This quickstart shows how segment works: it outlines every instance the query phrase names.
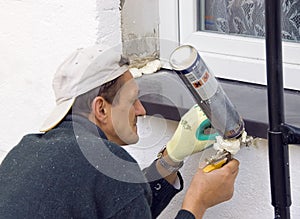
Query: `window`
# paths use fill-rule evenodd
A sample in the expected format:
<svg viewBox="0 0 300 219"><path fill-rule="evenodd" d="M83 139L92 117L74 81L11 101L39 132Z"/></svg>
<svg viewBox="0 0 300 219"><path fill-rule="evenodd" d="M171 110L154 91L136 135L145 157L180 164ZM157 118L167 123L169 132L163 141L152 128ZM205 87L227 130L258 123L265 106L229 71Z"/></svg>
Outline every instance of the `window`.
<svg viewBox="0 0 300 219"><path fill-rule="evenodd" d="M204 14L198 16L198 19L203 20L198 26L198 30L205 30L228 34L233 34L250 36L255 37L265 37L265 5L264 0L208 0L200 0L199 11L204 6ZM282 39L293 42L300 42L300 1L296 0L284 0L282 3Z"/></svg>
<svg viewBox="0 0 300 219"><path fill-rule="evenodd" d="M261 84L266 84L265 48L264 31L264 0L188 0L166 1L160 0L160 14L164 11L170 11L170 7L177 10L177 16L175 20L173 16L161 16L161 26L160 30L161 34L164 38L168 38L168 32L173 33L172 40L176 40L181 44L190 44L197 48L201 57L203 58L213 73L218 77ZM300 90L300 0L282 0L282 6L283 14L282 33L284 41L283 44L283 61L284 87L291 89ZM173 37L176 30L177 36Z"/></svg>

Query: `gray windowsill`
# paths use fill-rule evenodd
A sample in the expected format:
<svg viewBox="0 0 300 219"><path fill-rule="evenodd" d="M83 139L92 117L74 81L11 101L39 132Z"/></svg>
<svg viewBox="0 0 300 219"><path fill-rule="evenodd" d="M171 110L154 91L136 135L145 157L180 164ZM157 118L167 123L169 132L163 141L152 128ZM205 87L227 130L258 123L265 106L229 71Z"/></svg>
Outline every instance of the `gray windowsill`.
<svg viewBox="0 0 300 219"><path fill-rule="evenodd" d="M169 70L160 70L159 72L149 75L144 75L140 78L136 79L140 87L140 98L146 110L148 115L154 115L173 120L179 121L181 116L195 103L192 96L178 76ZM218 79L223 89L242 117L245 123L246 129L249 135L262 138L267 138L268 119L267 91L266 86L249 84L242 82ZM284 97L285 105L285 119L286 123L295 126L300 127L300 92L294 91L285 91Z"/></svg>

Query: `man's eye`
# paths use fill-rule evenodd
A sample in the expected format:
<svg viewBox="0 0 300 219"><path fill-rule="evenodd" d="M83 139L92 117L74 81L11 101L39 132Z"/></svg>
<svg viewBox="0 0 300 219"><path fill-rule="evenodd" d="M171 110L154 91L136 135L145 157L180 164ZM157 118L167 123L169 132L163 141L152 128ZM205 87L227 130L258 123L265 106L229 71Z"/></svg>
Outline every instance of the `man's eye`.
<svg viewBox="0 0 300 219"><path fill-rule="evenodd" d="M131 104L135 104L136 100L134 99L130 99L129 102Z"/></svg>

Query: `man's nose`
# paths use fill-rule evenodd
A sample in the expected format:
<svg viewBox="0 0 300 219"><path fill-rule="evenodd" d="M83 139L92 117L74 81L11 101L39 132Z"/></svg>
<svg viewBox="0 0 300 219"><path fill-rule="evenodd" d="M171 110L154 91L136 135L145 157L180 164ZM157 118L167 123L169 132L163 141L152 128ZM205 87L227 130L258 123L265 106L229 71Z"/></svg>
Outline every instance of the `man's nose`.
<svg viewBox="0 0 300 219"><path fill-rule="evenodd" d="M141 116L146 115L146 111L140 100L137 100L135 104L135 112L137 116Z"/></svg>

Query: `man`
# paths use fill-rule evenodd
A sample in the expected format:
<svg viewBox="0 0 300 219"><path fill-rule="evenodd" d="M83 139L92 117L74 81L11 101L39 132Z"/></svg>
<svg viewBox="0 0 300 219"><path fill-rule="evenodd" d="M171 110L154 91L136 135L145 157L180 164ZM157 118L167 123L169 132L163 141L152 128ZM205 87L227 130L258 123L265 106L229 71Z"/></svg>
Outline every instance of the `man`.
<svg viewBox="0 0 300 219"><path fill-rule="evenodd" d="M145 110L138 98L138 87L128 70L128 66L121 63L121 56L116 48L111 49L102 45L96 45L91 47L77 50L58 68L53 81L53 86L56 97L56 107L44 124L42 128L43 133L26 135L17 146L10 151L0 166L0 218L152 218L156 218L172 199L183 187L183 179L178 171L183 164L183 160L188 156L201 150L214 142L205 133L200 133L205 140L198 140L195 134L197 128L206 118L198 106L192 107L190 111L184 115L173 137L167 144L166 148L160 152L158 158L145 170L141 171L137 163L121 146L138 142L137 127L137 116L141 116L146 114ZM234 182L238 172L238 161L233 160L220 169L205 174L200 168L196 173L188 189L182 205L176 218L201 218L207 208L232 198Z"/></svg>

